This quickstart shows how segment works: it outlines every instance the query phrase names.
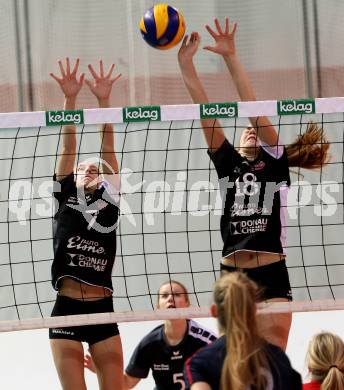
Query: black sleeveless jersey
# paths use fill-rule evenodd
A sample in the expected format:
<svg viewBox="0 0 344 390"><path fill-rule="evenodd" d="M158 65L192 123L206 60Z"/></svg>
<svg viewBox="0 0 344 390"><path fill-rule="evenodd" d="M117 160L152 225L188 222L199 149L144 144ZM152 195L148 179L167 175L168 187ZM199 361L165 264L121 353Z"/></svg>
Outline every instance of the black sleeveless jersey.
<svg viewBox="0 0 344 390"><path fill-rule="evenodd" d="M69 277L91 285L103 287L113 291L111 275L116 253L116 229L119 215L118 200L112 187L106 182L102 182L101 186L92 193L86 193L77 190L74 178L74 174L70 174L59 182L54 178L54 197L58 200L59 204L53 223L53 235L54 257L52 268L52 285L58 291L60 280L64 277Z"/></svg>
<svg viewBox="0 0 344 390"><path fill-rule="evenodd" d="M203 348L198 351L186 362L184 370L186 386L190 386L194 383L200 382L204 382L208 383L212 390L220 390L220 384L222 367L226 356L226 337L222 336L212 344ZM266 389L271 390L302 390L302 384L301 375L293 369L287 356L280 348L269 343L265 343L265 348L269 366L270 367L261 369L261 375L266 377L267 383ZM254 390L252 386L247 389Z"/></svg>
<svg viewBox="0 0 344 390"><path fill-rule="evenodd" d="M210 331L194 321L188 319L188 324L187 331L183 339L178 345L172 346L167 343L165 339L163 325L158 326L143 338L136 348L125 371L129 375L136 378L146 378L151 368L156 387L156 390L180 390L185 389L183 374L184 364L187 358L191 356L200 348L216 340L216 336Z"/></svg>
<svg viewBox="0 0 344 390"><path fill-rule="evenodd" d="M276 147L262 146L258 156L253 162L241 156L226 139L221 147L213 153L208 152L215 166L219 179L219 185L223 201L220 229L224 245L222 253L223 258L237 251L244 251L267 252L279 254L284 254L283 248L286 244L285 220L287 191L290 184L290 175L286 150L281 146ZM276 155L278 151L282 151L281 156Z"/></svg>

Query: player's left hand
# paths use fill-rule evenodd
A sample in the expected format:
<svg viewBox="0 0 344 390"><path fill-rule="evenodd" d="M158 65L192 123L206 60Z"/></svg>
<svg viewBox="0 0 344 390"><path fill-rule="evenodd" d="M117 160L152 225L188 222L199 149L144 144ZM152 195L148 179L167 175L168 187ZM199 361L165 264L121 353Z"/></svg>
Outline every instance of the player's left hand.
<svg viewBox="0 0 344 390"><path fill-rule="evenodd" d="M111 65L109 70L105 75L103 62L101 59L99 62L99 72L98 74L91 64L87 65L89 70L94 79L92 80L85 79L85 82L88 86L92 92L97 98L100 101L109 99L111 94L113 84L121 77L121 73L112 78L112 74L115 67L115 63Z"/></svg>
<svg viewBox="0 0 344 390"><path fill-rule="evenodd" d="M228 16L225 20L225 29L223 30L218 19L216 17L215 21L215 26L217 31L215 31L208 25L205 26L207 30L214 39L216 44L213 46L205 46L204 49L215 53L224 56L236 55L235 40L235 34L237 27L237 23L234 23L232 28L230 31L230 25Z"/></svg>

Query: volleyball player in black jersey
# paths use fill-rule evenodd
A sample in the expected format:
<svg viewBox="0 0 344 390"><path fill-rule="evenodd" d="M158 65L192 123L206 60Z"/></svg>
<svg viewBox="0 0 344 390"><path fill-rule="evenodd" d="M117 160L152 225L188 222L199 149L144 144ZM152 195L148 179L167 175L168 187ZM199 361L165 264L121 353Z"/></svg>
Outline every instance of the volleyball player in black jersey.
<svg viewBox="0 0 344 390"><path fill-rule="evenodd" d="M302 390L301 376L292 367L286 354L278 347L265 341L261 336L258 329L256 310L256 301L258 294L257 285L242 272L233 272L223 276L216 282L214 290L214 302L211 307L212 315L217 318L221 337L212 344L201 349L188 359L185 365L185 372L186 386L192 390L246 390L250 389L261 390Z"/></svg>
<svg viewBox="0 0 344 390"><path fill-rule="evenodd" d="M237 151L227 140L219 122L208 119L201 119L204 134L209 148L208 153L216 168L225 199L221 222L221 233L224 244L222 254L221 267L222 273L241 269L246 273L264 289L264 299L270 301L288 301L292 298L284 251L286 234L285 229L286 195L290 183L289 168L294 166L312 169L318 168L327 163L328 157L327 152L329 147L322 130L313 123L308 124L306 132L286 148L281 145L278 133L267 117L250 117L251 126L243 131L240 141L240 147ZM207 25L206 28L215 41L214 46L206 46L205 49L222 56L236 87L242 101L255 101L256 97L246 72L236 53L235 41L236 23L231 31L226 17L225 28L221 28L219 21L215 19L216 32ZM185 84L192 98L195 103L208 103L208 98L195 69L193 58L200 43L200 35L194 31L190 37L185 37L178 54L179 63ZM281 314L277 313L262 318L261 326L265 328L265 333L270 340L285 350L291 323L291 313Z"/></svg>
<svg viewBox="0 0 344 390"><path fill-rule="evenodd" d="M52 268L52 286L59 292L52 312L52 316L107 312L113 311L111 275L116 251L116 227L118 220L118 167L114 147L113 124L103 124L100 131L101 141L100 159L82 161L75 167L77 155L76 138L76 129L74 125L63 126L61 135L62 147L54 177L55 182L54 195L60 204L54 218L53 230L54 258ZM52 353L61 384L64 390L86 390L84 374L84 353L82 343L87 341L96 366L100 389L123 389L123 365L122 348L117 324L100 325L60 328L50 328L49 333ZM61 76L51 75L59 84L65 96L64 110L75 110L76 99L84 81L84 74L78 75L79 58L72 68L68 57L65 65L59 60ZM88 67L94 79L85 81L98 101L99 107L104 108L109 107L113 83L121 76L112 77L114 64L105 75L102 61L99 62L99 75L92 66Z"/></svg>
<svg viewBox="0 0 344 390"><path fill-rule="evenodd" d="M135 387L141 379L146 378L151 370L156 386L156 390L186 390L183 376L184 364L186 360L191 356L200 348L216 340L216 336L210 331L193 320L179 319L167 320L161 325L155 328L142 339L136 348L125 371L124 379L125 389L130 389ZM180 308L184 308L190 305L188 293L184 285L176 281L171 281L161 285L158 292L158 303L157 308L161 309ZM86 356L84 365L94 371L91 356Z"/></svg>

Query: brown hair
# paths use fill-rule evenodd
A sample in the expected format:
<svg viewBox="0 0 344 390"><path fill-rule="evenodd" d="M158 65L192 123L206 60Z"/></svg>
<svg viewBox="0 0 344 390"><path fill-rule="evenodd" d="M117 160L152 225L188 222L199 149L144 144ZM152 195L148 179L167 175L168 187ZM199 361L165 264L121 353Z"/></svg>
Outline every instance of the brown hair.
<svg viewBox="0 0 344 390"><path fill-rule="evenodd" d="M227 354L223 364L221 376L221 390L245 390L248 385L254 384L257 390L261 390L265 389L267 384L264 375L261 375L261 368L265 368L270 369L264 349L264 340L259 336L256 315L257 285L241 272L233 272L223 276L216 282L214 290L214 299L217 309L217 317L220 329L226 336Z"/></svg>
<svg viewBox="0 0 344 390"><path fill-rule="evenodd" d="M181 282L174 280L168 280L160 285L160 286L157 293L157 304L159 307L159 303L160 291L163 286L168 285L172 286L172 284L176 284L182 288L185 299L189 305L190 303L189 296L187 288Z"/></svg>
<svg viewBox="0 0 344 390"><path fill-rule="evenodd" d="M328 152L329 148L329 143L322 128L315 123L311 121L307 125L306 131L298 136L294 142L286 147L289 165L289 167L298 167L308 169L317 169L328 163L330 157Z"/></svg>
<svg viewBox="0 0 344 390"><path fill-rule="evenodd" d="M308 365L312 378L312 379L321 384L321 390L344 390L344 344L340 337L331 333L323 332L322 333L315 335L310 342L307 355Z"/></svg>

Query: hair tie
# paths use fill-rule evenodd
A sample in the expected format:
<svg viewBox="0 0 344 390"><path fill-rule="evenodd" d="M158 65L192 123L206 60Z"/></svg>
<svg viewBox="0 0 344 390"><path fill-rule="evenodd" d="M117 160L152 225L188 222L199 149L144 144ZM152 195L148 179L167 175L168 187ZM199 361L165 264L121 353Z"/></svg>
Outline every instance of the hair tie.
<svg viewBox="0 0 344 390"><path fill-rule="evenodd" d="M337 365L331 365L329 368L329 370L332 368L338 368Z"/></svg>

